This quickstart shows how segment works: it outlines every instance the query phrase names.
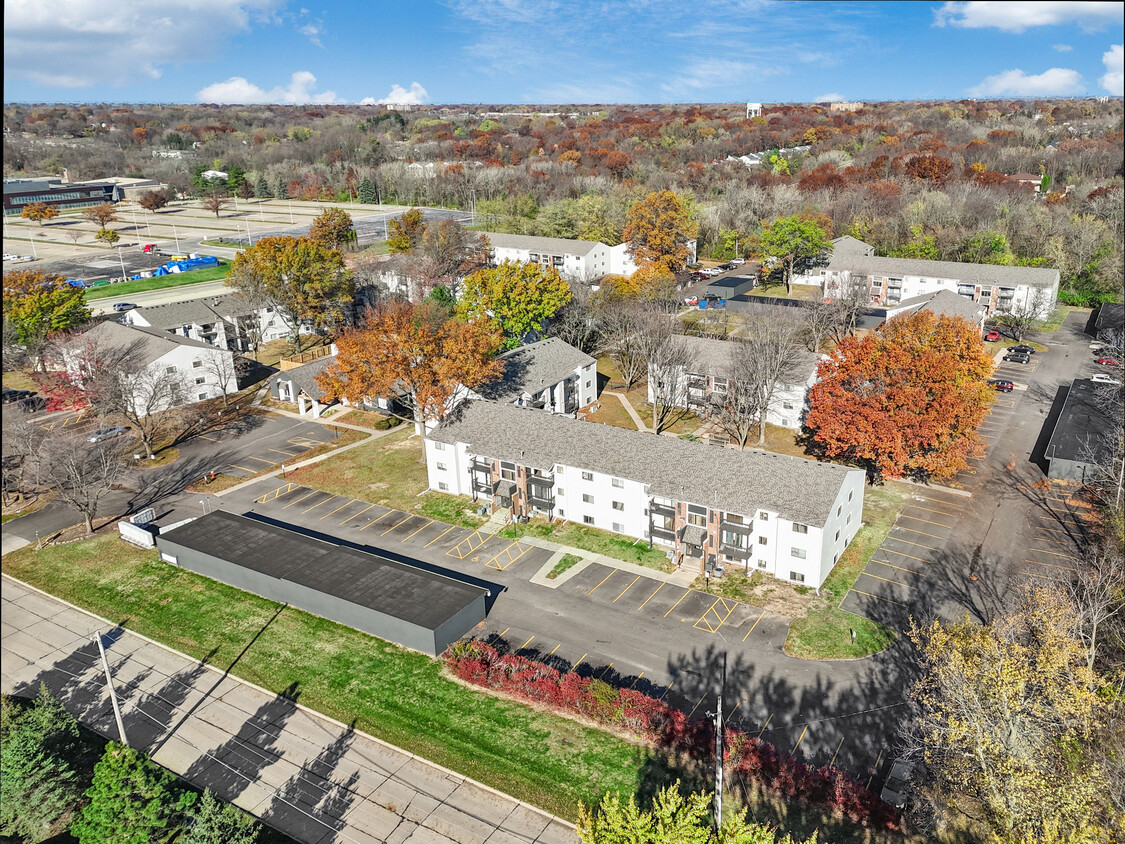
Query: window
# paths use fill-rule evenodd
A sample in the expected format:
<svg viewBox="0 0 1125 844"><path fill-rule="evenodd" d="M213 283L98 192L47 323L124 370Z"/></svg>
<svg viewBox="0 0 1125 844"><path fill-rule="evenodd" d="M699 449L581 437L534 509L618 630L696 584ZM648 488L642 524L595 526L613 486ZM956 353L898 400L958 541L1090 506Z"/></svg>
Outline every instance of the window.
<svg viewBox="0 0 1125 844"><path fill-rule="evenodd" d="M738 514L726 513L723 518L728 522L738 524L743 524L744 522L742 516Z"/></svg>
<svg viewBox="0 0 1125 844"><path fill-rule="evenodd" d="M207 399L209 394L205 393L202 393L198 394L198 401L203 401Z"/></svg>
<svg viewBox="0 0 1125 844"><path fill-rule="evenodd" d="M624 480L616 478L612 478L611 484L615 488L624 488Z"/></svg>
<svg viewBox="0 0 1125 844"><path fill-rule="evenodd" d="M447 464L441 462L437 462L436 467L438 471L447 471Z"/></svg>
<svg viewBox="0 0 1125 844"><path fill-rule="evenodd" d="M439 482L438 487L440 491L448 491L449 487L448 483L444 482Z"/></svg>
<svg viewBox="0 0 1125 844"><path fill-rule="evenodd" d="M513 481L516 479L515 464L513 463L501 462L501 479L509 481Z"/></svg>
<svg viewBox="0 0 1125 844"><path fill-rule="evenodd" d="M583 521L585 524L592 525L594 524L594 517L589 515L583 516Z"/></svg>
<svg viewBox="0 0 1125 844"><path fill-rule="evenodd" d="M613 509L619 511L624 511L624 502L614 501L613 500L612 505Z"/></svg>
<svg viewBox="0 0 1125 844"><path fill-rule="evenodd" d="M792 528L794 533L803 534L808 534L808 526L803 524L793 523Z"/></svg>
<svg viewBox="0 0 1125 844"><path fill-rule="evenodd" d="M559 517L565 517L565 510L560 508L557 512Z"/></svg>
<svg viewBox="0 0 1125 844"><path fill-rule="evenodd" d="M558 488L557 492L559 496L563 496L565 495L565 491L562 487Z"/></svg>
<svg viewBox="0 0 1125 844"><path fill-rule="evenodd" d="M794 547L791 550L791 556L798 559L807 559L807 553L805 549L801 549Z"/></svg>
<svg viewBox="0 0 1125 844"><path fill-rule="evenodd" d="M585 384L585 386L588 390L591 386L592 381L586 381Z"/></svg>
<svg viewBox="0 0 1125 844"><path fill-rule="evenodd" d="M846 524L850 524L850 513L848 517L846 517Z"/></svg>
<svg viewBox="0 0 1125 844"><path fill-rule="evenodd" d="M802 573L791 571L790 574L790 580L801 583L805 582L805 577Z"/></svg>
<svg viewBox="0 0 1125 844"><path fill-rule="evenodd" d="M565 466L560 465L556 467L556 474L563 474L565 470Z"/></svg>
<svg viewBox="0 0 1125 844"><path fill-rule="evenodd" d="M758 567L763 569L767 568L767 563L764 559L759 559L757 562Z"/></svg>
<svg viewBox="0 0 1125 844"><path fill-rule="evenodd" d="M625 528L623 524L614 522L612 526L613 531L621 533L625 533Z"/></svg>
<svg viewBox="0 0 1125 844"><path fill-rule="evenodd" d="M434 449L440 451L445 450L445 444L441 442L433 442Z"/></svg>
<svg viewBox="0 0 1125 844"><path fill-rule="evenodd" d="M760 513L760 520L764 522L769 520L769 515L768 513L764 511Z"/></svg>
<svg viewBox="0 0 1125 844"><path fill-rule="evenodd" d="M176 372L176 367L172 366L170 366L166 368L166 374L175 374Z"/></svg>
<svg viewBox="0 0 1125 844"><path fill-rule="evenodd" d="M730 531L723 531L722 536L722 543L727 546L740 548L744 547L745 535L743 534Z"/></svg>
<svg viewBox="0 0 1125 844"><path fill-rule="evenodd" d="M790 402L784 402L783 405L784 409L789 410L793 409L793 404Z"/></svg>
<svg viewBox="0 0 1125 844"><path fill-rule="evenodd" d="M840 536L840 532L838 529L835 534L835 540L838 541Z"/></svg>
<svg viewBox="0 0 1125 844"><path fill-rule="evenodd" d="M854 492L849 492L848 501L850 502L852 501L853 493Z"/></svg>
<svg viewBox="0 0 1125 844"><path fill-rule="evenodd" d="M592 504L594 503L594 499L593 495L589 494L583 494L582 499L584 503Z"/></svg>
<svg viewBox="0 0 1125 844"><path fill-rule="evenodd" d="M706 527L706 508L693 505L688 505L688 520L689 524L702 527Z"/></svg>
<svg viewBox="0 0 1125 844"><path fill-rule="evenodd" d="M842 506L838 506L837 510L837 514L838 518L841 514L842 512Z"/></svg>
<svg viewBox="0 0 1125 844"><path fill-rule="evenodd" d="M582 480L587 481L593 481L593 474L590 472L582 472Z"/></svg>
<svg viewBox="0 0 1125 844"><path fill-rule="evenodd" d="M202 385L205 383L206 379L201 377L202 378L195 378L195 383L198 387L198 385Z"/></svg>
<svg viewBox="0 0 1125 844"><path fill-rule="evenodd" d="M192 364L193 368L201 368L203 364L201 360L195 360Z"/></svg>
<svg viewBox="0 0 1125 844"><path fill-rule="evenodd" d="M758 544L764 546L768 544L768 540L767 538L763 536L759 536L758 540Z"/></svg>

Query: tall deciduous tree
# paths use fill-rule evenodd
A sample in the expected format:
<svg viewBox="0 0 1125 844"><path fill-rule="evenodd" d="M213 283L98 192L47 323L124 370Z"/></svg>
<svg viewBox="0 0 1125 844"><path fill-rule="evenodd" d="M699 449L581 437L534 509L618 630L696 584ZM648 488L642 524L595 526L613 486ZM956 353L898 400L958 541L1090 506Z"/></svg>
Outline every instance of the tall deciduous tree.
<svg viewBox="0 0 1125 844"><path fill-rule="evenodd" d="M653 432L659 434L675 421L677 417L686 414L687 374L693 371L696 365L695 356L683 337L675 332L676 318L654 308L645 312L641 320L638 343L647 369L649 402L652 408Z"/></svg>
<svg viewBox="0 0 1125 844"><path fill-rule="evenodd" d="M911 753L926 765L923 792L941 822L967 818L987 840L1025 844L1109 840L1106 775L1093 760L1092 740L1110 708L1104 682L1087 666L1085 651L1075 630L1075 611L1063 590L1039 585L1022 593L1014 610L985 626L965 621L950 625L937 621L924 628L913 623L911 635L921 654L921 677L909 692L915 709L910 730Z"/></svg>
<svg viewBox="0 0 1125 844"><path fill-rule="evenodd" d="M169 199L167 192L163 190L156 190L154 191L147 191L142 194L138 200L141 207L150 212L156 212L167 206Z"/></svg>
<svg viewBox="0 0 1125 844"><path fill-rule="evenodd" d="M41 227L45 221L50 221L60 214L58 207L42 202L33 202L24 206L20 213L22 218L38 222Z"/></svg>
<svg viewBox="0 0 1125 844"><path fill-rule="evenodd" d="M219 189L213 188L200 200L202 209L215 213L216 218L220 217L220 212L230 204L228 196Z"/></svg>
<svg viewBox="0 0 1125 844"><path fill-rule="evenodd" d="M630 252L637 264L658 263L673 272L686 266L691 254L688 242L696 238L699 230L698 224L692 219L687 206L682 199L669 189L650 194L632 205L629 211L622 237L630 246Z"/></svg>
<svg viewBox="0 0 1125 844"><path fill-rule="evenodd" d="M82 212L82 216L88 221L96 224L101 228L105 228L108 223L118 220L115 207L110 203L103 203L86 209Z"/></svg>
<svg viewBox="0 0 1125 844"><path fill-rule="evenodd" d="M618 369L627 390L631 389L644 373L646 364L640 339L643 328L644 311L636 302L620 301L612 302L601 311L601 330L602 349Z"/></svg>
<svg viewBox="0 0 1125 844"><path fill-rule="evenodd" d="M355 296L354 280L340 253L308 239L283 236L263 238L251 247L242 251L233 262L227 281L228 285L249 295L253 300L267 303L276 309L290 330L292 339L299 349L300 341L299 330L302 323L310 323L319 329L343 323Z"/></svg>
<svg viewBox="0 0 1125 844"><path fill-rule="evenodd" d="M1050 292L1042 288L1035 288L1032 292L1013 306L1010 311L997 315L997 322L1004 326L1010 331L1017 341L1021 341L1026 333L1034 328L1042 319L1042 313L1049 313L1054 303L1050 301Z"/></svg>
<svg viewBox="0 0 1125 844"><path fill-rule="evenodd" d="M792 278L795 264L799 261L814 259L831 246L831 242L826 232L816 221L803 219L799 216L779 218L763 226L760 237L759 249L763 257L783 263L787 292L791 292Z"/></svg>
<svg viewBox="0 0 1125 844"><path fill-rule="evenodd" d="M48 273L40 270L16 270L5 274L3 278L3 316L16 327L18 341L22 344L35 344L42 341L49 333L76 328L89 320L90 313L85 303L85 292L84 288L71 286L62 275Z"/></svg>
<svg viewBox="0 0 1125 844"><path fill-rule="evenodd" d="M845 338L828 359L819 363L819 380L810 391L806 425L827 455L858 461L876 478L917 477L948 478L966 465L967 458L980 452L977 430L995 394L986 382L993 365L976 326L960 318L939 317L926 310L887 322L871 335Z"/></svg>
<svg viewBox="0 0 1125 844"><path fill-rule="evenodd" d="M43 483L57 492L58 499L82 516L88 534L93 532L93 523L98 514L100 502L125 475L125 456L120 439L91 444L74 435L60 435L42 441L36 456L37 474Z"/></svg>
<svg viewBox="0 0 1125 844"><path fill-rule="evenodd" d="M314 219L309 230L309 239L331 249L339 249L348 244L355 243L356 235L351 215L342 209L329 207Z"/></svg>
<svg viewBox="0 0 1125 844"><path fill-rule="evenodd" d="M487 265L490 248L488 237L469 233L458 221L446 219L434 222L426 226L419 245L419 250L423 256L434 262L435 269L445 285L456 295L461 278Z"/></svg>
<svg viewBox="0 0 1125 844"><path fill-rule="evenodd" d="M392 412L406 421L414 422L420 434L425 421L441 419L452 410L460 386L472 389L499 377L503 370L503 362L494 358L501 345L501 335L489 321L442 320L428 304L417 305L400 301L385 301L367 312L363 329L349 329L337 340L337 361L318 377L318 383L329 396L344 397L356 404L375 397L391 397L406 409L404 413Z"/></svg>
<svg viewBox="0 0 1125 844"><path fill-rule="evenodd" d="M543 324L571 300L570 286L553 267L544 267L538 264L505 261L498 267L477 270L465 279L462 293L455 312L463 318L471 320L483 318L494 321L504 333L504 349L517 347L526 334L540 330Z"/></svg>
<svg viewBox="0 0 1125 844"><path fill-rule="evenodd" d="M419 244L425 229L425 221L422 212L417 208L412 208L396 218L389 221L387 245L392 254L403 253L413 251Z"/></svg>

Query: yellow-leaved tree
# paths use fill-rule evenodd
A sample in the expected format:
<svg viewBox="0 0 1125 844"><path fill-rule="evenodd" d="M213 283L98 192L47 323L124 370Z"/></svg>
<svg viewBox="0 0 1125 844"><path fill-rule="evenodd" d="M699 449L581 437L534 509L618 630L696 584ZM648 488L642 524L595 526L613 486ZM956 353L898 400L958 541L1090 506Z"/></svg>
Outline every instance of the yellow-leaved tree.
<svg viewBox="0 0 1125 844"><path fill-rule="evenodd" d="M648 195L634 203L628 213L622 239L630 244L630 251L636 264L640 267L650 263L658 263L673 272L684 268L692 253L689 242L698 236L698 226L692 217L687 203L670 190L662 190Z"/></svg>

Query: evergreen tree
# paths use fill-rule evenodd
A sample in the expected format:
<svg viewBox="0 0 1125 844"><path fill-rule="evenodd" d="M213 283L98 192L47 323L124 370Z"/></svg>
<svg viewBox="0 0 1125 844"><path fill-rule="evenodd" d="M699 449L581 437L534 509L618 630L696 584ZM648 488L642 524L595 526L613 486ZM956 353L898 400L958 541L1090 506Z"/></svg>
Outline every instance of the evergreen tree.
<svg viewBox="0 0 1125 844"><path fill-rule="evenodd" d="M378 200L378 195L372 180L368 177L364 177L357 186L357 198L360 203L369 204L376 204Z"/></svg>
<svg viewBox="0 0 1125 844"><path fill-rule="evenodd" d="M254 192L256 198L271 198L273 194L264 175L260 175L256 182Z"/></svg>
<svg viewBox="0 0 1125 844"><path fill-rule="evenodd" d="M217 799L210 790L205 789L195 809L190 827L186 834L179 840L179 844L253 844L257 839L260 828L259 824L250 816L233 805Z"/></svg>

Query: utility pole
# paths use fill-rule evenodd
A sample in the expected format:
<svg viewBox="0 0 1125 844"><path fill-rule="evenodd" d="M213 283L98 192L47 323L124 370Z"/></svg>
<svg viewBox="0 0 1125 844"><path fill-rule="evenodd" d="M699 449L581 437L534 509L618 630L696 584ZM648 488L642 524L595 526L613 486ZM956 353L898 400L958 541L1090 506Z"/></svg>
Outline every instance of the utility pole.
<svg viewBox="0 0 1125 844"><path fill-rule="evenodd" d="M722 801L724 768L723 761L723 733L724 729L723 708L723 693L725 685L727 655L725 650L723 656L723 664L716 710L715 733L715 760L716 764L714 802L714 817L716 830L721 829L722 819Z"/></svg>
<svg viewBox="0 0 1125 844"><path fill-rule="evenodd" d="M121 742L123 745L128 746L127 740L119 707L113 686L112 679L108 662L104 649L101 636L100 631L96 631L92 638L97 642L103 667L106 675L107 687L108 687L113 710L117 725Z"/></svg>

